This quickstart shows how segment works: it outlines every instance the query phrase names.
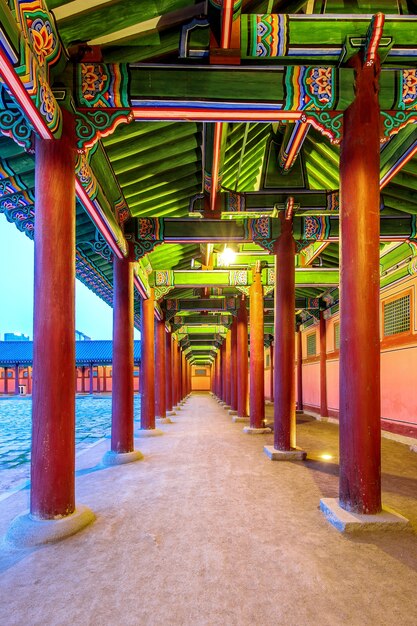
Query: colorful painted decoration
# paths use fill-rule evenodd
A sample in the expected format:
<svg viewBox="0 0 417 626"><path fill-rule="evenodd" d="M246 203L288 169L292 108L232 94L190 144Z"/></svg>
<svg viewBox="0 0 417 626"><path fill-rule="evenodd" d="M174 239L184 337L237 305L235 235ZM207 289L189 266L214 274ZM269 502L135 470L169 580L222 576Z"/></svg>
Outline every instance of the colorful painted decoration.
<svg viewBox="0 0 417 626"><path fill-rule="evenodd" d="M306 216L304 219L304 229L303 238L316 241L327 239L329 235L330 229L330 221L328 217L318 216Z"/></svg>
<svg viewBox="0 0 417 626"><path fill-rule="evenodd" d="M78 112L76 116L76 121L77 147L80 152L92 147L100 139L113 133L116 127L122 123L130 123L133 119L133 113L128 109L120 109L112 112L108 112L103 109L97 109L89 111Z"/></svg>
<svg viewBox="0 0 417 626"><path fill-rule="evenodd" d="M400 71L401 78L398 84L399 91L398 98L398 109L408 110L417 108L417 69L405 69Z"/></svg>
<svg viewBox="0 0 417 626"><path fill-rule="evenodd" d="M4 85L0 84L0 132L4 135L8 136L14 140L19 145L31 152L34 138L33 129L20 109L14 101L9 95Z"/></svg>
<svg viewBox="0 0 417 626"><path fill-rule="evenodd" d="M241 16L242 24L242 29L246 34L246 49L243 54L248 57L276 57L285 56L287 51L287 28L288 15L268 14L259 15L251 14Z"/></svg>
<svg viewBox="0 0 417 626"><path fill-rule="evenodd" d="M128 75L127 66L122 64L80 63L77 68L78 75L77 80L79 88L79 104L81 107L102 108L122 108L129 107L128 92Z"/></svg>
<svg viewBox="0 0 417 626"><path fill-rule="evenodd" d="M14 0L15 14L23 36L21 40L19 66L15 68L17 73L36 107L41 114L48 128L58 138L60 134L61 124L61 112L52 92L50 85L51 70L65 57L55 26L54 21L43 0L26 1L22 0Z"/></svg>
<svg viewBox="0 0 417 626"><path fill-rule="evenodd" d="M158 287L164 286L168 287L174 285L174 273L173 271L165 270L157 270L159 271L155 271L155 286Z"/></svg>
<svg viewBox="0 0 417 626"><path fill-rule="evenodd" d="M248 272L245 270L233 270L229 271L229 285L232 286L244 286L248 285Z"/></svg>
<svg viewBox="0 0 417 626"><path fill-rule="evenodd" d="M302 119L303 121L307 121L315 128L325 136L327 136L332 143L336 144L340 143L342 139L343 119L343 113L322 111L319 112L315 111L310 111L306 114L303 114Z"/></svg>
<svg viewBox="0 0 417 626"><path fill-rule="evenodd" d="M245 198L244 194L240 194L235 192L229 192L226 197L227 204L226 209L229 212L238 212L245 211L246 201L245 203Z"/></svg>
<svg viewBox="0 0 417 626"><path fill-rule="evenodd" d="M336 101L336 77L337 75L335 67L319 67L291 66L286 68L285 77L286 100L285 107L288 110L320 110L333 109Z"/></svg>
<svg viewBox="0 0 417 626"><path fill-rule="evenodd" d="M97 180L95 176L89 163L88 155L84 153L79 153L77 159L75 171L82 185L86 191L92 201L97 195L98 189L98 185Z"/></svg>

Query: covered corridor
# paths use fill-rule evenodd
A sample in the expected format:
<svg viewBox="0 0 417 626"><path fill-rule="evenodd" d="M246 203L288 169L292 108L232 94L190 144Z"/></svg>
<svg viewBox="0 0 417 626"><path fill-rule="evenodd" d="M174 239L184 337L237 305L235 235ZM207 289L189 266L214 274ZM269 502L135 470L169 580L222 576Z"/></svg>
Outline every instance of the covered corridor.
<svg viewBox="0 0 417 626"><path fill-rule="evenodd" d="M309 453L305 463L272 463L262 451L263 445L272 443L273 435L243 436L242 429L209 394L192 394L170 424L162 426L166 435L135 441L145 456L141 462L106 468L99 465L109 443L104 440L77 460L77 499L92 508L97 517L96 522L67 540L36 550L14 550L1 546L0 623L10 626L82 624L86 626L140 625L237 626L272 624L373 625L415 625L417 562L415 535L411 532L362 534L356 537L341 534L328 524L318 507L321 497L338 497L338 426L320 422L298 415L298 442ZM406 516L417 529L417 456L404 445L382 439L383 503ZM29 493L21 491L2 502L1 533L6 532L12 518L23 510Z"/></svg>

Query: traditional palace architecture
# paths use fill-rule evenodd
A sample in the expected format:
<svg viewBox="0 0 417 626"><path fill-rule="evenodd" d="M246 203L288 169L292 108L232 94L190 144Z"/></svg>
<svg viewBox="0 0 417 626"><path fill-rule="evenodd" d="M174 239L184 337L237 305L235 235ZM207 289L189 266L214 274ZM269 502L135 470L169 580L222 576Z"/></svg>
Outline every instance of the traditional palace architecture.
<svg viewBox="0 0 417 626"><path fill-rule="evenodd" d="M83 526L92 518L88 510L74 503L74 401L76 386L74 327L74 282L75 276L114 308L111 448L103 461L111 465L139 459L133 440L133 326L141 328L141 434L153 434L156 416L162 418L191 391L191 369L210 371L212 391L236 412L235 419L248 420L245 433L265 433L265 394L274 400L274 446L266 450L271 459L305 459L305 452L296 445L296 403L322 416L340 419L340 499L322 503L322 509L332 520L347 511L379 517L381 512L380 455L381 419L410 427L417 424L417 411L410 395L416 363L417 199L417 20L414 0L346 1L337 0L113 0L0 0L0 211L35 243L33 422L31 518L18 519L9 532L17 539L29 524L36 544L36 521L60 518L60 534L70 532L62 521Z"/></svg>
<svg viewBox="0 0 417 626"><path fill-rule="evenodd" d="M112 366L112 342L108 340L85 341L81 340L75 342L76 392L81 393L111 393L113 373ZM0 395L30 395L32 391L33 363L33 343L29 341L13 341L0 341ZM139 392L140 341L135 341L133 358L134 366L133 376L134 380L134 392ZM54 384L54 378L50 384Z"/></svg>

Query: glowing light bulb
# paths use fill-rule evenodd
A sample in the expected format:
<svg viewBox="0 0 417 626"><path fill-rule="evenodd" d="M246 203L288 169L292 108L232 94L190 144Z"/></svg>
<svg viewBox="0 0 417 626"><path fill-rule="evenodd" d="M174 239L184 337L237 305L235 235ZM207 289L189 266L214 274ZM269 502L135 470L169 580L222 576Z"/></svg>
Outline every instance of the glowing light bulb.
<svg viewBox="0 0 417 626"><path fill-rule="evenodd" d="M332 455L326 453L321 455L321 459L326 460L330 460L332 459Z"/></svg>
<svg viewBox="0 0 417 626"><path fill-rule="evenodd" d="M230 265L235 261L236 257L236 252L232 249L225 246L224 250L218 256L218 264L226 267Z"/></svg>

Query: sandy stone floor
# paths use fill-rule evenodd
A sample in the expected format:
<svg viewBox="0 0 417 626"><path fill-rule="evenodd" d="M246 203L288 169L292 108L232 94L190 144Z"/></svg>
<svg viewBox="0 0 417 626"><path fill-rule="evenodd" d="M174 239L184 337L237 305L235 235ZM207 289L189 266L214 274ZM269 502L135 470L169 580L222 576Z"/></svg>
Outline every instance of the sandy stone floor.
<svg viewBox="0 0 417 626"><path fill-rule="evenodd" d="M340 535L324 518L318 508L320 497L337 497L337 427L299 416L298 443L308 451L309 459L303 463L271 463L262 450L264 444L272 444L272 435L250 436L242 434L242 424L233 424L225 411L208 395L194 394L171 425L164 425L165 436L136 440L146 458L134 464L104 469L98 464L109 442L103 442L78 459L77 500L91 507L98 517L95 523L81 533L58 544L34 550L12 550L2 545L0 556L0 625L5 626L235 626L292 625L415 626L417 611L417 535L410 533L382 533L353 538ZM417 455L401 444L383 439L383 501L411 520L417 530ZM0 504L0 534L5 532L12 518L27 507L27 491L15 494ZM333 457L323 461L323 453Z"/></svg>

